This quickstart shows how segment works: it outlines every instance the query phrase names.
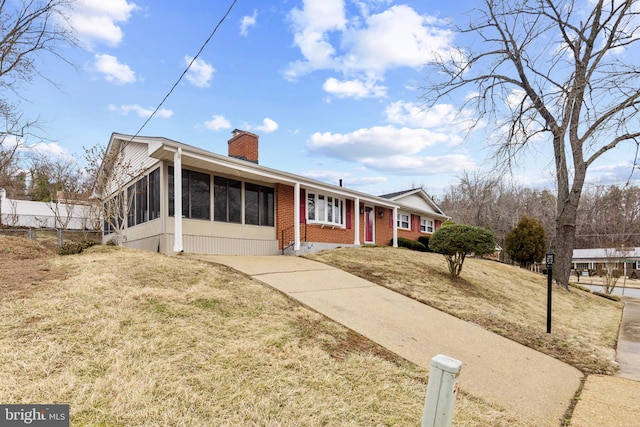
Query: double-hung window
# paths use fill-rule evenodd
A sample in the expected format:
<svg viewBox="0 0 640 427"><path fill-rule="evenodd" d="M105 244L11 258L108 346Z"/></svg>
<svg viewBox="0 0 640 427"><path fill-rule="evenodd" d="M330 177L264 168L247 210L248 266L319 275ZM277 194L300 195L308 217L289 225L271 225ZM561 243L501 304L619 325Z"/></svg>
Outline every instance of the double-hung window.
<svg viewBox="0 0 640 427"><path fill-rule="evenodd" d="M420 218L420 231L422 232L433 233L434 229L434 225L433 220L428 219L424 218Z"/></svg>
<svg viewBox="0 0 640 427"><path fill-rule="evenodd" d="M401 229L411 230L410 229L410 215L405 213L399 212L398 211L397 223L397 227Z"/></svg>
<svg viewBox="0 0 640 427"><path fill-rule="evenodd" d="M307 220L311 222L334 225L344 225L344 219L345 201L343 199L325 194L307 193Z"/></svg>

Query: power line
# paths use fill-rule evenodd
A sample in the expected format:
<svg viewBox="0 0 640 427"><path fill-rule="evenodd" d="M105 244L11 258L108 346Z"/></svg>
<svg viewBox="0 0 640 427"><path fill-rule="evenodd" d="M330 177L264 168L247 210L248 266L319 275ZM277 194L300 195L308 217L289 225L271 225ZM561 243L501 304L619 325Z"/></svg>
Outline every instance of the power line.
<svg viewBox="0 0 640 427"><path fill-rule="evenodd" d="M214 28L209 36L202 45L196 54L191 60L185 69L174 84L155 109L129 141L125 142L119 151L121 151L125 148L127 144L133 141L141 132L160 109L171 94L182 80L193 64L198 58L204 49L216 33L218 29L228 16L238 0L233 0L223 17L222 17Z"/></svg>

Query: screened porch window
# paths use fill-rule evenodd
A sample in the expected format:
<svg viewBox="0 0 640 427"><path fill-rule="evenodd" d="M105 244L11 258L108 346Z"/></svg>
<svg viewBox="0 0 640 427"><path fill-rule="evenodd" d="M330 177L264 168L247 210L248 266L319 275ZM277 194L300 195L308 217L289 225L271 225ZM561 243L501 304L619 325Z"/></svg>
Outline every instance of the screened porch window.
<svg viewBox="0 0 640 427"><path fill-rule="evenodd" d="M245 224L255 225L270 226L274 226L274 189L270 187L266 187L255 184L245 183Z"/></svg>
<svg viewBox="0 0 640 427"><path fill-rule="evenodd" d="M131 227L155 219L159 218L160 192L159 180L160 174L160 169L158 168L147 175L144 175L131 185L127 187L126 198L122 205L127 219L127 227Z"/></svg>
<svg viewBox="0 0 640 427"><path fill-rule="evenodd" d="M182 215L185 218L198 219L210 219L210 175L208 174L182 169ZM174 168L170 166L168 171L169 179L169 216L175 216L175 201L174 178Z"/></svg>
<svg viewBox="0 0 640 427"><path fill-rule="evenodd" d="M236 180L215 176L214 179L214 221L237 223L242 223L242 182Z"/></svg>

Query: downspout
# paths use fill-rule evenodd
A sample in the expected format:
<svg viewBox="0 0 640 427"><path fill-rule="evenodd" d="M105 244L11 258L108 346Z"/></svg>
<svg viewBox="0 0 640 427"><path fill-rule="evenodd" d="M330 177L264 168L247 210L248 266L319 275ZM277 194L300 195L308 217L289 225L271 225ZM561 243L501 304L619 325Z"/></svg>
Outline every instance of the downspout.
<svg viewBox="0 0 640 427"><path fill-rule="evenodd" d="M184 252L183 244L182 219L182 173L181 160L182 150L179 146L174 156L174 216L175 220L174 231L174 252Z"/></svg>
<svg viewBox="0 0 640 427"><path fill-rule="evenodd" d="M398 208L394 206L393 211L393 247L397 248L398 246L397 225L398 212Z"/></svg>
<svg viewBox="0 0 640 427"><path fill-rule="evenodd" d="M300 183L296 181L294 189L294 251L299 251L301 246L300 237Z"/></svg>
<svg viewBox="0 0 640 427"><path fill-rule="evenodd" d="M355 220L354 221L354 228L355 234L354 245L359 246L361 245L360 240L360 206L359 208L360 203L360 199L356 198L354 202L354 210L353 208Z"/></svg>

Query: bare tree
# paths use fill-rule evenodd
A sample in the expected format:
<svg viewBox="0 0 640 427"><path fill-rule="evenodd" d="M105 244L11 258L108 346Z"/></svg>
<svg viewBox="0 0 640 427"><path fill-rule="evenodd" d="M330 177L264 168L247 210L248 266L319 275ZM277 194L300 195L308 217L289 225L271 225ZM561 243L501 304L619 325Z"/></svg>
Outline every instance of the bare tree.
<svg viewBox="0 0 640 427"><path fill-rule="evenodd" d="M37 119L26 119L19 111L18 106L8 101L11 95L20 100L23 85L29 84L37 75L47 79L37 67L39 58L44 54L49 54L63 60L58 50L65 45L75 45L76 41L70 26L66 22L66 15L75 0L0 0L0 118L3 122L0 126L0 188L6 188L11 196L16 196L13 185L18 168L15 155L27 136L37 127Z"/></svg>
<svg viewBox="0 0 640 427"><path fill-rule="evenodd" d="M20 0L14 1L0 0L0 88L17 91L22 83L29 83L36 73L42 76L36 66L36 59L40 53L48 53L63 59L59 54L60 45L72 44L76 42L72 31L66 23L66 14L75 0Z"/></svg>
<svg viewBox="0 0 640 427"><path fill-rule="evenodd" d="M590 248L627 247L636 247L640 242L640 188L633 186L617 186L595 185L586 187L580 202L577 225L576 247Z"/></svg>
<svg viewBox="0 0 640 427"><path fill-rule="evenodd" d="M494 233L496 241L501 247L505 248L505 238L508 232L515 227L522 216L527 215L535 218L542 223L546 236L555 236L555 196L547 190L525 188L511 183L508 177L497 178L477 172L469 173L465 172L459 179L459 183L450 187L440 204L444 211L452 215L455 222L484 227L490 230ZM504 250L501 254L501 261L508 261L508 254Z"/></svg>
<svg viewBox="0 0 640 427"><path fill-rule="evenodd" d="M597 272L601 277L603 282L602 286L606 294L611 294L615 288L618 280L623 275L623 264L625 261L625 253L623 249L617 248L604 248L604 259L600 271Z"/></svg>
<svg viewBox="0 0 640 427"><path fill-rule="evenodd" d="M85 148L85 156L88 164L87 171L93 183L92 200L102 207L102 216L104 232L114 234L114 242L118 245L124 244L126 240L125 231L127 227L129 218L133 211L137 187L129 184L142 173L142 169L133 167L130 161L124 157L121 145L117 144L110 147L111 151L107 151L104 147L100 146Z"/></svg>
<svg viewBox="0 0 640 427"><path fill-rule="evenodd" d="M444 78L433 82L424 95L431 102L436 102L460 89L472 89L476 95L468 97L465 106L477 108L477 119L490 123L501 123L504 134L497 152L510 165L527 148L548 141L553 147L557 193L555 248L556 255L555 276L559 285L568 286L575 235L577 211L588 168L601 156L624 142L639 144L640 67L632 60L640 35L637 2L632 0L484 0L484 8L476 11L476 18L463 32L472 34L481 47L455 51L450 58L443 58L436 66L439 72L431 74L432 78Z"/></svg>

